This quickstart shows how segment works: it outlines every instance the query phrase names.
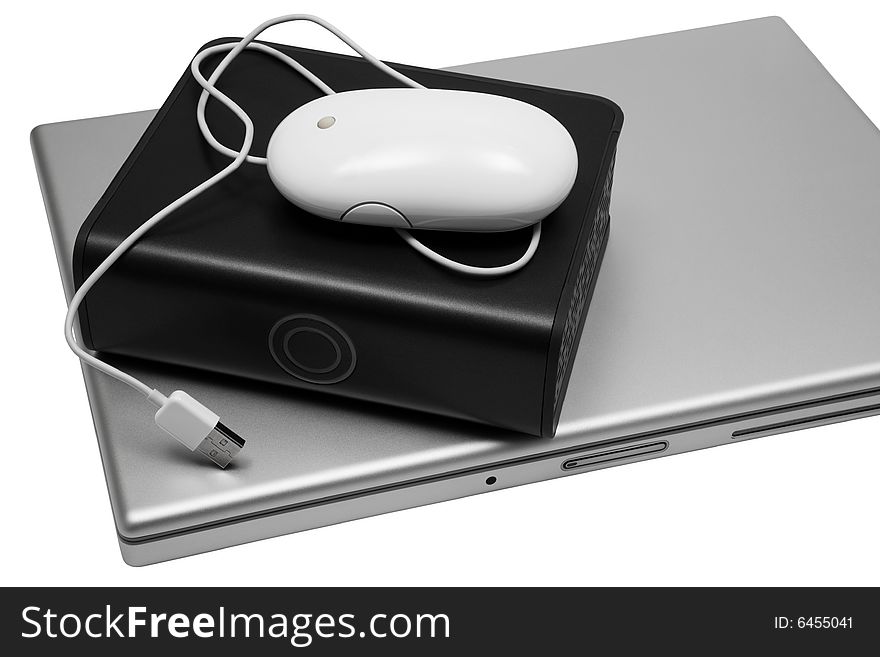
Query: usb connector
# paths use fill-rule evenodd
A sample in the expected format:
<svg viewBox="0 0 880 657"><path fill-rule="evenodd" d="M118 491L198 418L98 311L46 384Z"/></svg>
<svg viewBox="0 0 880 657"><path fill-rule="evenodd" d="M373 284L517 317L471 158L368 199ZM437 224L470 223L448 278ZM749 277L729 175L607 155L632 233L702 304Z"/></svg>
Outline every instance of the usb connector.
<svg viewBox="0 0 880 657"><path fill-rule="evenodd" d="M232 460L244 446L245 442L242 438L222 423L218 421L215 427L199 444L195 451L200 452L221 468L226 468Z"/></svg>
<svg viewBox="0 0 880 657"><path fill-rule="evenodd" d="M222 468L226 468L233 459L245 445L245 440L218 420L219 416L183 391L177 391L166 397L154 390L149 399L159 406L155 419L157 425L192 451L200 453Z"/></svg>

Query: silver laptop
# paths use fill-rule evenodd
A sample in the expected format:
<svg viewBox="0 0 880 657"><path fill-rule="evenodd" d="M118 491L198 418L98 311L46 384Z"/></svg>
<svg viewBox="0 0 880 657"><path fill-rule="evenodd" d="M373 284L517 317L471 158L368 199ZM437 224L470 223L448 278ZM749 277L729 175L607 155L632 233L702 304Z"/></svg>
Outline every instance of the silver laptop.
<svg viewBox="0 0 880 657"><path fill-rule="evenodd" d="M648 38L458 67L463 72L599 94L615 100L626 113L626 129L619 145L609 245L572 374L557 436L551 440L518 435L482 426L139 361L125 365L161 390L185 389L225 416L249 441L234 467L222 472L160 435L137 393L87 368L85 376L123 557L128 564L141 565L381 513L877 413L880 404L880 133L782 20L770 18ZM72 294L71 255L76 231L154 114L147 112L39 126L32 141L66 294Z"/></svg>

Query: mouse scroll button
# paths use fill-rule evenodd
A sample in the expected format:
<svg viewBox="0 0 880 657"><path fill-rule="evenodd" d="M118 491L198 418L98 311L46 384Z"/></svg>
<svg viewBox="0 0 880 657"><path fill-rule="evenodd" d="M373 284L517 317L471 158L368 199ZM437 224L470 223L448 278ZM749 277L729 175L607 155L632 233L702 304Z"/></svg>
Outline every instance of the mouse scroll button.
<svg viewBox="0 0 880 657"><path fill-rule="evenodd" d="M317 121L317 127L320 129L326 129L332 127L336 121L335 117L331 116L326 116Z"/></svg>
<svg viewBox="0 0 880 657"><path fill-rule="evenodd" d="M401 212L388 205L376 202L366 202L354 206L342 215L342 222L368 225L383 226L408 229L413 227Z"/></svg>

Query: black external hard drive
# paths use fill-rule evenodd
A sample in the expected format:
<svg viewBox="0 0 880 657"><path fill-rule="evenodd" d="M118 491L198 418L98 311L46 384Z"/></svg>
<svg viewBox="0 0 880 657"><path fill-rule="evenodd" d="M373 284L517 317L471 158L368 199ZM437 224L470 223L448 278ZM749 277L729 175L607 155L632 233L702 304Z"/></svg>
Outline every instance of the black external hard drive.
<svg viewBox="0 0 880 657"><path fill-rule="evenodd" d="M550 113L568 129L577 147L580 168L571 195L544 222L541 243L532 261L519 273L495 279L474 279L440 267L410 249L392 229L345 224L311 216L285 200L270 182L265 167L247 165L184 207L135 245L94 287L80 310L81 336L87 346L102 353L139 357L462 418L540 436L553 436L607 238L614 157L624 115L614 103L601 97L420 68L392 65L427 87L469 90L502 95L528 102ZM121 240L157 211L229 163L203 141L194 116L201 89L187 70L79 232L74 253L74 276L78 287ZM283 64L258 52L244 51L224 74L219 86L253 118L257 132L253 153L261 155L275 126L294 109L322 93ZM484 266L504 264L519 257L530 240L531 228L509 232L480 234L419 231L417 236L436 251L462 262ZM358 58L272 44L309 68L338 91L401 85ZM206 117L219 141L235 148L242 140L241 124L226 108L209 101ZM204 65L207 74L222 54Z"/></svg>

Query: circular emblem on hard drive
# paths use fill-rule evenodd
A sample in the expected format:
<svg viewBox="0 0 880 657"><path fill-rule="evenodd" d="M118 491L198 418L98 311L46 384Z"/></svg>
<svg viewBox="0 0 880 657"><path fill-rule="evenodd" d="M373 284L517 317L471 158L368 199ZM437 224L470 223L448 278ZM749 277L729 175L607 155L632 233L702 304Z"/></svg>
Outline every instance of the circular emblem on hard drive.
<svg viewBox="0 0 880 657"><path fill-rule="evenodd" d="M334 384L346 379L352 372L355 366L356 358L354 347L348 335L337 325L319 316L307 314L295 314L283 318L274 325L269 334L269 351L280 367L293 376L304 381L319 384Z"/></svg>

